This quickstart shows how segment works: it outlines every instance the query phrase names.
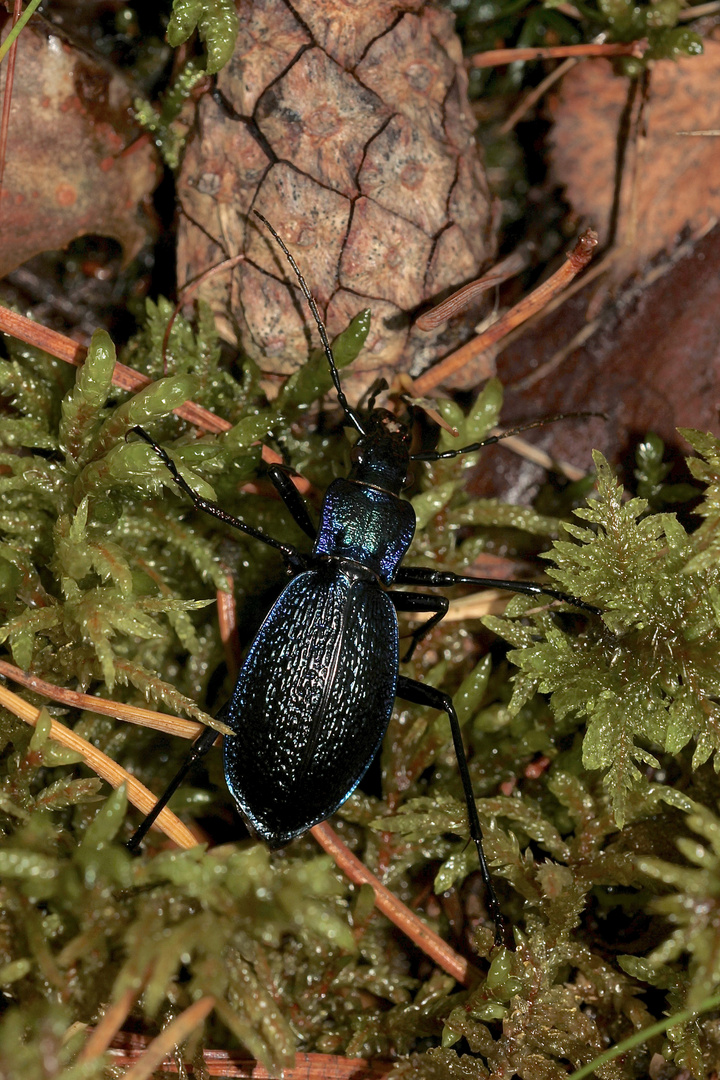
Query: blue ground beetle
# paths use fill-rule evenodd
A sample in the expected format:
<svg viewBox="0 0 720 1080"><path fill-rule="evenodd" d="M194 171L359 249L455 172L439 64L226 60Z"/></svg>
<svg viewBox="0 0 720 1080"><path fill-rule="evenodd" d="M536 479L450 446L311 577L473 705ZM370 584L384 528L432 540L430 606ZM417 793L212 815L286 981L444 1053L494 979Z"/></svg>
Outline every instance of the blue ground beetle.
<svg viewBox="0 0 720 1080"><path fill-rule="evenodd" d="M134 429L153 448L195 507L279 550L293 575L264 621L241 668L233 694L218 716L236 733L224 740L224 771L229 791L252 832L272 847L279 847L330 816L352 793L365 774L385 734L396 698L446 712L449 719L468 813L470 834L476 846L497 942L504 941L505 927L482 847L482 834L458 721L451 697L442 691L399 674L399 638L397 612L425 612L430 617L414 632L403 662L409 659L420 640L443 618L449 606L446 597L392 589L394 585L442 588L463 584L549 596L586 609L589 605L544 585L466 576L440 570L401 566L416 531L413 506L401 496L411 461L431 461L473 452L498 437L450 451L410 454L410 430L386 409L372 408L366 418L350 406L344 394L326 332L313 298L290 252L270 224L258 214L289 260L317 324L338 400L347 420L357 432L349 477L333 481L325 494L319 528L315 528L305 504L285 472L275 465L268 474L298 525L315 543L308 556L231 516L190 489L165 451L141 428ZM214 743L218 734L209 728L195 743L182 768L129 843L135 849L190 768Z"/></svg>

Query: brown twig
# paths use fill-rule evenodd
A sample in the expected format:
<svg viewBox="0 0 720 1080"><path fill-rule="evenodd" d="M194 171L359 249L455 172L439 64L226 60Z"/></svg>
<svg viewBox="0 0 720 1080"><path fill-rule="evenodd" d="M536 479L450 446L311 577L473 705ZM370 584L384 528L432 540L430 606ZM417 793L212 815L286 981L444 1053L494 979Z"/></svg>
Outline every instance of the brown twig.
<svg viewBox="0 0 720 1080"><path fill-rule="evenodd" d="M137 985L132 985L125 990L117 1001L108 1006L97 1025L91 1031L78 1056L78 1062L92 1061L106 1051L112 1041L120 1030L142 988Z"/></svg>
<svg viewBox="0 0 720 1080"><path fill-rule="evenodd" d="M546 471L551 472L559 472L572 482L578 481L586 475L585 471L565 461L556 461L545 451L517 435L503 436L503 446L526 460L538 465ZM501 429L493 429L492 434L502 434Z"/></svg>
<svg viewBox="0 0 720 1080"><path fill-rule="evenodd" d="M178 1046L187 1040L192 1033L207 1017L212 1011L215 1005L215 997L207 996L196 1001L164 1028L157 1037L153 1039L140 1059L125 1074L124 1080L150 1080L166 1057Z"/></svg>
<svg viewBox="0 0 720 1080"><path fill-rule="evenodd" d="M509 48L490 50L476 54L470 60L470 65L474 68L480 68L507 64L520 61L629 55L641 59L649 46L648 39L641 39L627 43L590 43L560 46Z"/></svg>
<svg viewBox="0 0 720 1080"><path fill-rule="evenodd" d="M415 322L415 326L424 332L435 329L448 319L466 310L480 295L507 280L524 269L528 261L527 251L518 250L512 253L482 276L459 289L433 308L423 313Z"/></svg>
<svg viewBox="0 0 720 1080"><path fill-rule="evenodd" d="M584 324L573 337L550 358L539 366L529 374L515 383L513 388L525 390L542 380L559 367L570 354L583 345L594 335L601 325L601 320L597 318Z"/></svg>
<svg viewBox="0 0 720 1080"><path fill-rule="evenodd" d="M328 823L324 822L313 827L310 831L317 842L333 859L350 880L358 885L369 884L374 890L376 907L384 914L431 959L463 985L470 986L481 978L480 973L462 956L454 950L375 877L356 856L352 854Z"/></svg>
<svg viewBox="0 0 720 1080"><path fill-rule="evenodd" d="M505 135L512 131L523 115L537 103L551 87L580 62L577 58L570 58L560 64L541 81L536 87L532 88L500 126L498 130L500 135Z"/></svg>
<svg viewBox="0 0 720 1080"><path fill-rule="evenodd" d="M78 367L84 363L87 355L87 348L69 337L14 312L8 308L0 306L0 330L63 361ZM190 400L173 410L176 414L206 432L219 433L229 430L232 424ZM112 378L113 385L133 394L145 388L152 382L150 378L121 363L116 361Z"/></svg>
<svg viewBox="0 0 720 1080"><path fill-rule="evenodd" d="M295 1067L282 1069L284 1080L383 1080L394 1066L392 1062L341 1057L336 1055L295 1053ZM262 1064L239 1051L232 1052L206 1048L203 1052L203 1064L209 1076L244 1078L255 1080L275 1080L276 1074L269 1073ZM147 1039L135 1033L121 1032L110 1051L112 1065L124 1067L134 1064L144 1053L148 1043Z"/></svg>
<svg viewBox="0 0 720 1080"><path fill-rule="evenodd" d="M0 331L8 334L63 361L78 367L83 364L87 355L87 348L71 338L0 305ZM228 421L190 400L173 410L179 416L201 430L218 434L229 430L232 426ZM152 379L116 361L112 379L113 385L132 393L150 385ZM268 446L262 445L262 458L268 464L282 463L282 456ZM302 477L298 477L296 485L301 494L307 493L311 485Z"/></svg>
<svg viewBox="0 0 720 1080"><path fill-rule="evenodd" d="M95 773L116 789L125 782L129 801L146 816L157 802L154 795L133 776L86 740L55 719L51 718L50 737L80 755ZM164 807L154 824L183 849L196 846L197 840L173 812ZM17 717L32 726L36 726L41 711L0 684L0 703Z"/></svg>
<svg viewBox="0 0 720 1080"><path fill-rule="evenodd" d="M63 361L78 367L84 363L87 355L87 348L71 338L19 314L0 304L0 331L8 334ZM218 434L229 430L232 426L228 421L191 401L187 401L173 410L179 416L201 430ZM151 384L152 379L116 361L112 380L114 385L133 394ZM283 460L280 454L263 444L262 457L267 464L280 464ZM297 477L296 485L301 494L307 493L311 486L303 477Z"/></svg>
<svg viewBox="0 0 720 1080"><path fill-rule="evenodd" d="M523 323L545 306L551 298L562 292L573 279L587 264L598 241L597 234L591 229L582 234L561 268L546 281L512 308L487 330L445 358L414 381L412 393L416 396L424 395L460 370L484 351L502 340L509 332Z"/></svg>
<svg viewBox="0 0 720 1080"><path fill-rule="evenodd" d="M219 630L229 674L234 678L240 666L241 658L241 652L237 629L237 610L234 593L234 584L232 575L225 569L225 575L228 581L229 590L220 590L216 592Z"/></svg>
<svg viewBox="0 0 720 1080"><path fill-rule="evenodd" d="M0 674L34 691L42 696L74 708L82 709L99 714L112 716L118 719L163 732L169 735L192 739L196 738L204 729L203 725L197 722L171 716L144 708L125 704L56 686L5 661L0 660Z"/></svg>

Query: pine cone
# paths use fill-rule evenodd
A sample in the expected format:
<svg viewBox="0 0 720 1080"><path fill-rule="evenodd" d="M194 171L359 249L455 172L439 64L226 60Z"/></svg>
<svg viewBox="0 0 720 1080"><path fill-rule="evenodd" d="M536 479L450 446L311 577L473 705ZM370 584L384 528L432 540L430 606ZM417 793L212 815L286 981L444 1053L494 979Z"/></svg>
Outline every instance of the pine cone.
<svg viewBox="0 0 720 1080"><path fill-rule="evenodd" d="M180 287L222 259L242 252L247 257L232 273L212 278L201 293L213 306L223 336L242 347L269 375L286 376L303 363L316 339L286 262L250 211L255 208L267 217L294 253L333 337L363 308L372 308L371 333L355 368L354 394L380 376L390 377L395 369L419 371L456 343L459 327L432 336L411 330L411 317L418 307L476 276L494 255L491 201L474 140L466 77L451 14L415 0L296 0L240 0L240 34L233 59L217 78L220 95L204 96L182 166L178 191L182 210L178 276Z"/></svg>

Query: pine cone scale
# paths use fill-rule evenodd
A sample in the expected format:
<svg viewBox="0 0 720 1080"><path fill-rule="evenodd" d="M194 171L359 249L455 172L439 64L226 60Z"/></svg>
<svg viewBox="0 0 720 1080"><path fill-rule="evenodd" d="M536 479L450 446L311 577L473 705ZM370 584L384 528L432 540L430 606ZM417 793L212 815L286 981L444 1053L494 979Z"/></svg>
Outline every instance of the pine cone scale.
<svg viewBox="0 0 720 1080"><path fill-rule="evenodd" d="M245 0L241 6L242 27L234 57L217 79L235 114L230 120L211 97L199 103L197 133L188 145L178 186L185 216L179 242L179 281L190 280L216 262L240 251L248 257L228 281L213 278L201 292L214 308L222 333L252 356L269 375L283 376L304 362L315 333L298 303L296 283L251 216L254 207L269 219L296 255L332 335L340 331L361 309L372 308L372 325L366 346L355 365L349 393L357 395L376 376L392 377L397 366L408 368L419 347L423 364L453 347L465 329L454 325L421 338L410 327L413 312L424 303L478 275L495 253L490 198L473 139L473 122L466 96L467 81L450 15L418 0L294 0Z"/></svg>

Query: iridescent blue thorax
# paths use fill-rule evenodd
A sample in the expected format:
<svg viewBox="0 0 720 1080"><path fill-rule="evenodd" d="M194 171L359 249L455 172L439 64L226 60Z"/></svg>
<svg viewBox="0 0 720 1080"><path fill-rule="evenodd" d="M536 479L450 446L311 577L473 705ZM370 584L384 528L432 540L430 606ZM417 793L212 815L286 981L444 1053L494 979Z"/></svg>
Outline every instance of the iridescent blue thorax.
<svg viewBox="0 0 720 1080"><path fill-rule="evenodd" d="M348 479L337 479L328 487L322 507L320 526L314 548L314 554L348 560L363 565L387 584L391 582L413 539L415 528L415 513L410 503L388 492Z"/></svg>

